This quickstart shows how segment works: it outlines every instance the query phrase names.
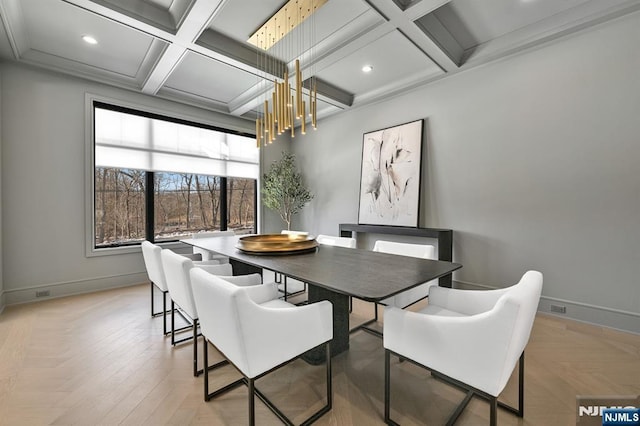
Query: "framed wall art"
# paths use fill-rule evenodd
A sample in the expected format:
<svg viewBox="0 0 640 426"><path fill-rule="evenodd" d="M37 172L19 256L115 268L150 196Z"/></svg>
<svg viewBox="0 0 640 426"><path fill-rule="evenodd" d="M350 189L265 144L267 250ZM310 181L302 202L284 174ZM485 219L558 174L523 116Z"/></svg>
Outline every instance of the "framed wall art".
<svg viewBox="0 0 640 426"><path fill-rule="evenodd" d="M362 224L417 227L419 219L423 125L423 119L363 134L358 224Z"/></svg>

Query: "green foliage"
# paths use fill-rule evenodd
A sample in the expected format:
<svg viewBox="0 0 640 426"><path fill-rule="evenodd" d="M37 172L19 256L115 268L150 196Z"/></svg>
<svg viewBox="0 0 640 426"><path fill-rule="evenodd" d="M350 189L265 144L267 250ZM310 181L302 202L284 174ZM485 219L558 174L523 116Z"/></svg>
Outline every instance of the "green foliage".
<svg viewBox="0 0 640 426"><path fill-rule="evenodd" d="M280 160L273 163L267 173L263 176L262 189L262 200L265 206L277 212L287 225L287 229L290 229L292 215L298 213L308 202L312 200L313 196L303 183L302 176L297 170L295 164L295 158L291 153L283 152Z"/></svg>

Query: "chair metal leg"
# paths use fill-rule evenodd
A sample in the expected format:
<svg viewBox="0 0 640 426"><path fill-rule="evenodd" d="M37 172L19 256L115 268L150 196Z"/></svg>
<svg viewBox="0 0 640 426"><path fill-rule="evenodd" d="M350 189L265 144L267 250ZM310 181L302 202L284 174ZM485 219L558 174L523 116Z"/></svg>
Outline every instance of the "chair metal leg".
<svg viewBox="0 0 640 426"><path fill-rule="evenodd" d="M207 370L204 374L204 400L208 401L213 398L220 394L224 393L240 385L245 384L245 379L243 378L236 381L212 393L209 393L209 380L208 372L222 366L229 364L229 361L225 359L213 365L209 365L208 360L208 342L203 335L203 358L204 368Z"/></svg>
<svg viewBox="0 0 640 426"><path fill-rule="evenodd" d="M284 301L287 301L288 296L287 285L287 278L288 277L284 276Z"/></svg>
<svg viewBox="0 0 640 426"><path fill-rule="evenodd" d="M453 426L468 404L474 396L474 391L468 391L463 400L456 408L450 416L445 426Z"/></svg>
<svg viewBox="0 0 640 426"><path fill-rule="evenodd" d="M454 386L467 392L465 398L456 408L450 416L446 424L448 426L453 426L474 395L489 401L490 411L490 415L489 422L491 426L497 426L497 411L498 407L502 408L520 417L524 416L524 352L520 355L518 373L519 378L518 399L518 409L498 401L498 396L494 396L445 375L407 358L402 358L402 356L385 348L385 422L390 425L398 425L390 417L390 357L392 354L397 356L416 365L431 371L433 377L446 382Z"/></svg>
<svg viewBox="0 0 640 426"><path fill-rule="evenodd" d="M259 389L255 387L255 381L275 370L276 370L298 358L296 357L277 366L266 372L258 376L251 378L245 376L209 394L208 383L208 374L205 375L204 385L205 401L208 401L243 384L248 387L249 411L249 425L255 425L255 397L257 396L284 424L293 426L293 422L264 395ZM315 413L301 423L301 425L309 425L331 410L332 406L332 379L331 356L331 347L330 342L325 342L326 359L326 379L327 403ZM210 370L225 363L231 363L226 360L213 366L208 366L208 361L205 361L205 370ZM208 357L207 350L203 350L203 356ZM205 337L205 348L208 344Z"/></svg>
<svg viewBox="0 0 640 426"><path fill-rule="evenodd" d="M167 330L167 312L168 314L167 305L167 297L168 291L162 291L163 301L162 307L162 311L155 312L154 289L155 285L152 281L150 284L151 302L151 318L156 317L162 315L163 319L163 335L166 336L171 333Z"/></svg>
<svg viewBox="0 0 640 426"><path fill-rule="evenodd" d="M192 338L191 336L180 340L175 340L175 333L183 331L191 328L191 324L177 329L175 327L175 315L176 311L175 302L171 299L171 329L169 332L165 332L165 335L171 334L171 341L172 347L179 343L189 340ZM178 311L178 313L184 320L188 322L187 318L185 316L182 312ZM166 297L166 292L164 296ZM166 304L166 298L165 302Z"/></svg>
<svg viewBox="0 0 640 426"><path fill-rule="evenodd" d="M385 377L384 392L385 392L384 401L385 407L384 420L386 424L391 425L399 426L400 425L390 418L390 401L391 397L390 372L390 365L391 351L385 348L385 369L384 373Z"/></svg>
<svg viewBox="0 0 640 426"><path fill-rule="evenodd" d="M518 388L518 407L516 408L502 402L498 401L498 406L512 413L521 418L524 416L524 350L519 359L518 374L519 387Z"/></svg>
<svg viewBox="0 0 640 426"><path fill-rule="evenodd" d="M489 422L490 426L497 426L497 410L498 404L497 397L493 397L495 398L491 398L489 402L490 406L490 420Z"/></svg>
<svg viewBox="0 0 640 426"><path fill-rule="evenodd" d="M326 377L327 384L326 388L327 392L328 410L332 409L332 371L331 350L331 346L329 342L327 342L325 350L326 350L326 354L325 354L327 362L327 366Z"/></svg>
<svg viewBox="0 0 640 426"><path fill-rule="evenodd" d="M198 371L197 364L198 357L197 354L197 349L198 333L197 328L198 330L198 319L193 319L193 371L194 377L200 376L198 375L203 373L201 372L203 371Z"/></svg>
<svg viewBox="0 0 640 426"><path fill-rule="evenodd" d="M210 400L208 389L209 389L209 382L208 371L204 373L204 398L205 402ZM206 338L204 338L203 347L203 360L205 368L208 370L208 345Z"/></svg>
<svg viewBox="0 0 640 426"><path fill-rule="evenodd" d="M206 338L203 337L204 354L203 363L203 369L197 369L198 359L197 351L198 342L198 337L202 335L198 333L199 320L195 319L193 322L193 335L188 339L193 339L193 368L194 378L204 373L229 363L226 359L215 364L211 365L208 364L208 358L207 349L208 344ZM208 389L208 374L205 374L205 395L207 395ZM206 396L204 400L208 400Z"/></svg>
<svg viewBox="0 0 640 426"><path fill-rule="evenodd" d="M248 379L248 391L249 425L254 426L255 424L255 392L254 379Z"/></svg>
<svg viewBox="0 0 640 426"><path fill-rule="evenodd" d="M385 349L384 379L384 417L385 423L388 423L390 419L390 356L389 351Z"/></svg>
<svg viewBox="0 0 640 426"><path fill-rule="evenodd" d="M175 339L175 303L172 299L171 304L171 344L174 345L176 344Z"/></svg>
<svg viewBox="0 0 640 426"><path fill-rule="evenodd" d="M523 351L519 360L519 409L517 415L522 418L524 415L524 351Z"/></svg>
<svg viewBox="0 0 640 426"><path fill-rule="evenodd" d="M150 281L150 299L151 317L157 317L161 315L165 318L167 312L166 305L163 305L163 310L161 311L156 312L155 309L155 289L156 287L154 283ZM166 296L167 291L162 291L164 296L165 294ZM159 287L158 290L160 290Z"/></svg>
<svg viewBox="0 0 640 426"><path fill-rule="evenodd" d="M166 336L168 334L167 327L167 316L166 318L167 310L167 298L168 290L167 292L163 292L163 334Z"/></svg>

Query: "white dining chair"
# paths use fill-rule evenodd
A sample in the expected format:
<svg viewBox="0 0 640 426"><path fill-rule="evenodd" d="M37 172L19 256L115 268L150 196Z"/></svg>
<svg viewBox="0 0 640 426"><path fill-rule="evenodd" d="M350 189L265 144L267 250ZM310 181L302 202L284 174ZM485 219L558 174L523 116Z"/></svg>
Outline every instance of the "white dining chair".
<svg viewBox="0 0 640 426"><path fill-rule="evenodd" d="M202 261L212 260L216 260L220 263L229 263L229 258L225 256L221 255L199 247L193 246L193 253L201 256ZM229 236L235 236L234 230L226 230L224 231L199 232L192 234L191 239L211 238Z"/></svg>
<svg viewBox="0 0 640 426"><path fill-rule="evenodd" d="M376 323L379 319L378 308L378 304L395 306L401 308L405 308L427 297L429 287L439 284L437 280L432 280L378 302L373 302L374 312L374 318L352 329L351 333L361 329L370 333L378 337L382 337L382 333L378 329L369 327L369 324ZM381 240L376 240L372 251L396 255L428 259L435 259L435 247L431 245L404 243ZM350 297L350 313L352 309L352 301Z"/></svg>
<svg viewBox="0 0 640 426"><path fill-rule="evenodd" d="M151 317L163 316L163 334L166 335L168 334L166 319L167 312L167 295L168 291L161 257L162 247L145 240L141 244L141 249L145 266L150 283L151 302ZM156 312L154 307L155 297L155 289L161 290L163 302L163 308L161 312ZM194 265L209 265L218 264L218 261L195 261ZM194 256L185 256L191 260Z"/></svg>
<svg viewBox="0 0 640 426"><path fill-rule="evenodd" d="M279 291L283 293L283 297L285 301L290 297L302 294L307 290L306 283L283 275L277 272L274 272L274 281L279 284ZM305 237L309 235L309 233L305 231L287 230L282 230L280 234L301 237Z"/></svg>
<svg viewBox="0 0 640 426"><path fill-rule="evenodd" d="M209 368L205 363L204 390L204 400L208 401L242 384L247 385L249 389L249 425L255 425L255 407L254 400L256 395L286 424L294 424L264 394L255 387L255 381L299 357L309 350L325 346L326 366L326 404L301 424L310 424L332 408L332 391L330 342L333 336L332 315L332 304L327 300L298 307L279 299L276 283L250 287L237 287L220 278L194 268L191 272L192 285L204 339L203 359L208 362L208 341L241 373L242 378L213 392L209 392ZM289 405L294 396L289 396Z"/></svg>
<svg viewBox="0 0 640 426"><path fill-rule="evenodd" d="M322 245L336 246L355 249L357 242L355 238L349 237L343 237L331 236L323 234L319 234L316 238L317 242ZM353 298L349 297L349 312L353 311L352 310L352 299Z"/></svg>
<svg viewBox="0 0 640 426"><path fill-rule="evenodd" d="M161 255L167 286L171 300L171 344L175 345L188 340L193 340L193 373L196 377L203 371L198 368L197 344L199 316L196 307L192 290L190 271L196 269L208 274L221 276L226 280L238 286L254 285L261 284L263 278L258 274L232 276L232 268L231 264L205 265L195 268L193 262L169 250L163 250ZM176 304L191 321L192 336L175 341L175 321L174 310Z"/></svg>
<svg viewBox="0 0 640 426"><path fill-rule="evenodd" d="M522 277L518 284L503 289L478 291L454 289L436 286L429 287L429 305L416 313L391 306L385 307L384 320L383 345L385 349L385 423L398 424L391 419L391 395L390 356L395 355L431 371L432 375L467 391L467 395L446 424L453 424L474 395L488 400L490 404L490 425L495 426L497 422L497 406L504 408L520 417L524 416L524 350L529 339L541 293L543 277L539 271L528 271ZM498 397L505 387L517 363L519 364L518 409L497 401Z"/></svg>
<svg viewBox="0 0 640 426"><path fill-rule="evenodd" d="M342 237L332 236L321 234L316 236L316 240L319 244L326 245L343 247L348 248L356 248L356 239L351 237Z"/></svg>
<svg viewBox="0 0 640 426"><path fill-rule="evenodd" d="M372 251L376 252L435 260L437 259L435 248L433 245L423 244L415 244L380 240L376 240ZM430 287L434 285L438 285L438 280L433 280L428 282L381 301L381 304L395 306L399 308L405 308L427 297Z"/></svg>
<svg viewBox="0 0 640 426"><path fill-rule="evenodd" d="M308 236L309 234L309 232L305 231L287 230L283 230L282 229L281 234L299 236Z"/></svg>

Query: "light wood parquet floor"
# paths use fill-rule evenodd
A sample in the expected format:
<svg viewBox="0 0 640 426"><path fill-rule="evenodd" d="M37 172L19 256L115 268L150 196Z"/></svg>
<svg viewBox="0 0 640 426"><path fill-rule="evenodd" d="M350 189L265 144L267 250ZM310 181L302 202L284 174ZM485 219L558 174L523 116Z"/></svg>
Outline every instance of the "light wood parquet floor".
<svg viewBox="0 0 640 426"><path fill-rule="evenodd" d="M198 425L237 425L247 423L246 388L241 387L209 403L203 402L203 379L191 376L191 343L173 348L162 334L161 318L149 318L149 285L131 287L8 307L0 316L0 425ZM499 425L576 425L576 395L640 395L640 336L538 314L526 354L525 383L525 416L523 420L501 410L498 414ZM383 349L381 340L362 331L351 335L350 350L334 358L333 369L334 402L332 411L318 420L317 425L383 425ZM404 425L441 425L463 397L461 392L434 378L414 365L393 360L393 418ZM258 381L258 386L289 416L298 423L321 405L324 388L324 366L311 366L299 360ZM474 398L460 419L458 425L487 425L488 404ZM212 386L222 385L238 377L232 366L211 372ZM279 425L278 419L257 399L256 409L259 425ZM372 314L371 305L355 301L354 321ZM501 398L514 405L517 392L515 374ZM211 349L211 361L221 356Z"/></svg>

